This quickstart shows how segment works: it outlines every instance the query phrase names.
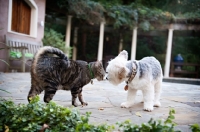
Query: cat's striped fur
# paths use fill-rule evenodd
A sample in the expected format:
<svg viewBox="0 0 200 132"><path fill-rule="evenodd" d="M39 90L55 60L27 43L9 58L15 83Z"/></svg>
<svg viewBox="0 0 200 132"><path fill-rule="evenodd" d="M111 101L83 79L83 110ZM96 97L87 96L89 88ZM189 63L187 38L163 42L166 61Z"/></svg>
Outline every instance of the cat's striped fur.
<svg viewBox="0 0 200 132"><path fill-rule="evenodd" d="M99 81L103 80L104 75L105 77L105 72L103 68L102 64L100 61L87 63L88 62L82 61L77 61L69 60L65 54L60 50L56 48L48 46L45 46L38 51L34 57L32 64L31 71L31 88L28 95L28 101L32 97L39 94L44 90L45 91L44 96L44 102L48 102L52 99L55 94L57 90L70 90L72 95L72 105L77 106L76 100L77 96L82 105L87 105L87 103L83 101L82 92L82 87L87 84L91 81L91 79L95 78ZM58 56L55 57L49 56L49 54L53 54Z"/></svg>

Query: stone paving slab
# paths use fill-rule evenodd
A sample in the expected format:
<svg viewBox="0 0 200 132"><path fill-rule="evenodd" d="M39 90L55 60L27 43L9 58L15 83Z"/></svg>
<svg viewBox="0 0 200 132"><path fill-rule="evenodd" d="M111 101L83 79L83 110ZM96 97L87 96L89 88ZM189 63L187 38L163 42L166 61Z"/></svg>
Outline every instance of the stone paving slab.
<svg viewBox="0 0 200 132"><path fill-rule="evenodd" d="M141 103L142 99L142 92L140 91L137 92L136 102L134 106L128 109L120 108L120 104L126 100L126 96L127 92L123 89L125 85L125 82L117 86L114 86L107 81L106 80L99 82L96 80L94 80L94 85L90 84L86 85L83 89L83 95L84 99L88 102L88 106L83 107L79 106L80 113L84 114L87 112L92 112L90 119L90 123L97 124L107 123L108 124L114 124L117 122L122 122L129 119L135 124L140 124L148 121L152 118L157 119L166 119L168 115L170 108L174 108L176 112L174 121L177 123L176 129L185 132L190 132L189 125L196 123L200 124L200 85L184 84L177 83L163 82L163 90L161 98L161 102L162 106L158 108L154 107L154 111L150 112L143 111L143 103ZM27 99L27 95L31 85L30 80L30 73L0 73L0 88L10 92L10 94L2 91L0 91L0 96L7 99L11 98L15 103L28 103ZM53 99L56 103L65 107L71 107L71 95L69 91L58 90L56 94ZM43 92L40 96L41 102L43 99ZM140 113L141 117L137 115Z"/></svg>

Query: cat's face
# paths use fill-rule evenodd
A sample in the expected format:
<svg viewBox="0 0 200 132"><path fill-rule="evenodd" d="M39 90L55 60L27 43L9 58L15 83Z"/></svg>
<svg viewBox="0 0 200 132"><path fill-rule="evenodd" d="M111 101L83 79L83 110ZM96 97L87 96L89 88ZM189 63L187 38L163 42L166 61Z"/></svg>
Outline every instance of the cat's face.
<svg viewBox="0 0 200 132"><path fill-rule="evenodd" d="M103 80L105 75L105 71L101 62L100 61L96 61L98 62L95 62L95 71L94 72L96 73L94 73L97 80L99 81Z"/></svg>

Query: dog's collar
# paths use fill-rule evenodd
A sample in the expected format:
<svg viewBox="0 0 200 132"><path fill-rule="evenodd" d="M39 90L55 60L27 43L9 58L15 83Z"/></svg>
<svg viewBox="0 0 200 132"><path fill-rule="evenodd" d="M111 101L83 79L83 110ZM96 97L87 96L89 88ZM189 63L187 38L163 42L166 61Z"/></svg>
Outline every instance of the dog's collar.
<svg viewBox="0 0 200 132"><path fill-rule="evenodd" d="M127 82L126 80L126 84L129 84L134 78L137 73L138 66L136 62L137 61L132 61L131 65L132 64L133 66L133 62L135 64L136 68L135 70L132 65L132 68L131 75L128 80Z"/></svg>
<svg viewBox="0 0 200 132"><path fill-rule="evenodd" d="M88 67L90 72L90 76L93 80L94 77L94 74L91 68L90 64L88 64Z"/></svg>

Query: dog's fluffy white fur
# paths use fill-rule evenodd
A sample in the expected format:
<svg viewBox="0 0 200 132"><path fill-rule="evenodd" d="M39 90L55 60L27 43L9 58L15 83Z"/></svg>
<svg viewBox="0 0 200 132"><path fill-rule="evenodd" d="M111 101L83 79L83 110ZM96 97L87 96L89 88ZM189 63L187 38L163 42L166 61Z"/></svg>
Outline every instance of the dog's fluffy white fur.
<svg viewBox="0 0 200 132"><path fill-rule="evenodd" d="M128 62L128 55L127 51L123 50L123 51L119 53L119 55L112 60L108 62L108 66L107 66L106 70L108 74L107 77L108 81L114 85L117 85L125 81L127 82L131 75L133 69L136 69L136 74L132 81L131 81L127 84L128 86L127 101L122 103L121 106L123 108L128 108L132 106L133 106L136 95L137 90L141 90L143 94L144 108L144 110L148 111L152 111L154 106L158 107L161 106L160 100L160 96L162 88L162 80L163 78L162 69L159 61L153 57L146 57L140 60L135 60L131 61L130 59Z"/></svg>

